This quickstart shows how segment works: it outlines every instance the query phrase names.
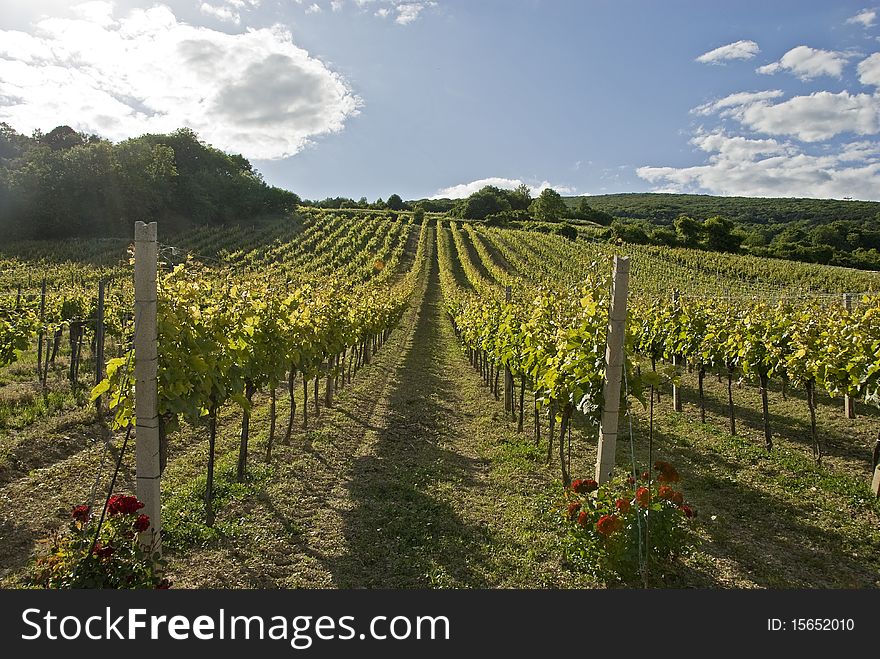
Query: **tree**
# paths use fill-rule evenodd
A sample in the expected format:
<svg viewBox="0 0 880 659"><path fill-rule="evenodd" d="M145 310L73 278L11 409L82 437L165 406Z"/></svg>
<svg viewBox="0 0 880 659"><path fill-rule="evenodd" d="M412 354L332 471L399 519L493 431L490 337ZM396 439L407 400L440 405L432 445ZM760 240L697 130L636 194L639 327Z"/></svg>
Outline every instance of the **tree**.
<svg viewBox="0 0 880 659"><path fill-rule="evenodd" d="M703 222L702 229L705 236L705 244L706 248L713 251L734 252L739 251L743 238L733 233L733 224L731 220L717 216L709 218Z"/></svg>
<svg viewBox="0 0 880 659"><path fill-rule="evenodd" d="M404 210L406 206L401 197L396 194L391 194L386 203L387 207L392 210L397 211Z"/></svg>
<svg viewBox="0 0 880 659"><path fill-rule="evenodd" d="M512 191L507 194L507 197L511 207L511 210L527 210L532 202L531 192L529 187L523 183L518 186Z"/></svg>
<svg viewBox="0 0 880 659"><path fill-rule="evenodd" d="M631 223L623 221L619 219L615 219L612 223L608 231L607 235L610 240L621 241L633 244L646 244L650 243L645 224L641 222Z"/></svg>
<svg viewBox="0 0 880 659"><path fill-rule="evenodd" d="M134 219L160 219L169 226L184 218L197 223L218 223L243 220L260 215L286 213L294 210L299 199L294 193L269 186L246 158L238 154L228 154L203 143L192 130L182 129L170 134L149 134L115 144L99 138L86 138L64 125L44 134L37 132L30 138L18 134L6 125L0 125L0 235L33 238L104 235L128 236Z"/></svg>
<svg viewBox="0 0 880 659"><path fill-rule="evenodd" d="M506 192L494 186L485 186L468 197L457 202L453 209L453 215L464 219L483 220L488 216L512 209Z"/></svg>
<svg viewBox="0 0 880 659"><path fill-rule="evenodd" d="M614 219L612 215L604 211L595 209L590 206L586 197L581 197L575 212L575 217L584 220L607 226L611 224Z"/></svg>
<svg viewBox="0 0 880 659"><path fill-rule="evenodd" d="M40 138L40 142L53 150L61 150L81 146L85 143L84 137L68 126L64 125L55 128Z"/></svg>
<svg viewBox="0 0 880 659"><path fill-rule="evenodd" d="M700 222L686 215L681 215L673 221L678 241L682 246L694 248L698 246L702 227Z"/></svg>
<svg viewBox="0 0 880 659"><path fill-rule="evenodd" d="M651 244L660 245L673 247L678 245L678 240L677 233L668 227L662 226L654 228L651 232L650 237Z"/></svg>
<svg viewBox="0 0 880 659"><path fill-rule="evenodd" d="M546 188L541 193L531 204L529 208L530 214L536 219L540 221L557 221L568 213L566 205L560 194L551 188Z"/></svg>

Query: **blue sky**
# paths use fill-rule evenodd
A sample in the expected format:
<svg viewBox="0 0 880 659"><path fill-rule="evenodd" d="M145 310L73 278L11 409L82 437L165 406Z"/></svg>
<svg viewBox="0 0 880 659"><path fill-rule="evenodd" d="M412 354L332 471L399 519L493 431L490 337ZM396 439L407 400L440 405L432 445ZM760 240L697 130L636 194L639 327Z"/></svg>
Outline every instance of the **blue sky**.
<svg viewBox="0 0 880 659"><path fill-rule="evenodd" d="M93 1L77 6L51 0L5 3L0 22L0 119L26 133L64 123L114 139L190 125L210 144L248 156L269 182L313 199L339 195L372 199L397 193L406 198L467 194L486 181L509 187L524 181L536 191L548 185L570 195L654 190L739 195L880 198L880 6L854 2L764 0L760 2L484 0L172 0L154 3Z"/></svg>

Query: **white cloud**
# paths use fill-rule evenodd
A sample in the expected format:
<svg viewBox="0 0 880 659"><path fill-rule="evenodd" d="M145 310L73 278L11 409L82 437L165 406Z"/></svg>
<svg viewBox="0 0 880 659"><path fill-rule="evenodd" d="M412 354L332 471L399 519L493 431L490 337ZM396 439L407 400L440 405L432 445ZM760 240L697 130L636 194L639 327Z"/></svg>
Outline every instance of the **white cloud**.
<svg viewBox="0 0 880 659"><path fill-rule="evenodd" d="M399 0L355 0L356 4L362 8L369 5L383 4L374 13L374 15L384 19L395 15L394 22L399 25L407 25L415 21L425 9L431 8L437 6L437 2L431 0L421 1Z"/></svg>
<svg viewBox="0 0 880 659"><path fill-rule="evenodd" d="M880 87L880 53L874 53L858 64L857 69L860 81L864 84Z"/></svg>
<svg viewBox="0 0 880 659"><path fill-rule="evenodd" d="M404 2L396 5L397 16L395 22L400 25L406 25L415 21L423 10L430 6L434 6L435 2Z"/></svg>
<svg viewBox="0 0 880 659"><path fill-rule="evenodd" d="M492 186L512 190L524 184L523 180L498 177L490 177L443 188L437 192L431 199L447 198L454 199L464 198L486 186ZM535 185L527 184L533 197L538 196L545 188L552 188L561 194L569 195L577 193L574 187L555 185L545 180Z"/></svg>
<svg viewBox="0 0 880 659"><path fill-rule="evenodd" d="M692 109L691 112L701 115L708 115L718 113L722 116L729 116L744 106L755 103L768 101L783 95L782 90L768 90L757 92L740 92L729 95L721 99L703 104Z"/></svg>
<svg viewBox="0 0 880 659"><path fill-rule="evenodd" d="M334 12L339 12L343 9L343 4L342 0L331 0L330 7L331 5L331 10Z"/></svg>
<svg viewBox="0 0 880 659"><path fill-rule="evenodd" d="M641 167L635 172L642 178L657 186L654 191L683 192L699 192L734 196L838 198L849 197L870 200L880 200L880 145L874 142L858 142L845 144L833 152L821 155L810 155L792 145L769 140L751 140L718 132L698 135L691 142L709 155L707 164L684 168L664 167Z"/></svg>
<svg viewBox="0 0 880 659"><path fill-rule="evenodd" d="M239 24L241 20L241 10L246 9L252 9L259 6L261 0L221 0L221 4L213 5L207 2L202 2L200 6L201 13L221 21ZM112 18L112 11L113 7L112 3L97 0L85 4L92 5L102 5L109 7L108 16Z"/></svg>
<svg viewBox="0 0 880 659"><path fill-rule="evenodd" d="M696 58L697 62L709 64L719 64L731 60L739 59L743 60L753 58L760 52L760 48L756 42L749 40L741 40L736 42L711 50L703 54Z"/></svg>
<svg viewBox="0 0 880 659"><path fill-rule="evenodd" d="M312 3L309 7L306 8L305 13L308 14L314 14L322 12L322 8L316 3Z"/></svg>
<svg viewBox="0 0 880 659"><path fill-rule="evenodd" d="M789 50L779 61L755 69L760 74L772 74L785 70L789 71L802 80L807 80L825 75L840 78L851 55L841 52L816 49L801 45Z"/></svg>
<svg viewBox="0 0 880 659"><path fill-rule="evenodd" d="M731 95L723 99L693 108L693 112L704 115L716 113L723 117L733 118L750 129L772 135L789 135L810 143L829 139L839 134L850 132L861 135L868 135L880 132L880 96L864 94L851 94L846 91L835 93L824 91L816 92L807 96L796 96L781 103L771 104L770 100L782 94L775 90L771 92L745 92Z"/></svg>
<svg viewBox="0 0 880 659"><path fill-rule="evenodd" d="M224 22L228 22L236 24L240 24L240 13L231 7L229 6L212 5L204 1L200 6L200 12Z"/></svg>
<svg viewBox="0 0 880 659"><path fill-rule="evenodd" d="M880 129L880 98L866 94L850 94L845 91L835 93L821 91L805 96L797 96L778 104L757 103L744 108L741 117L742 123L754 130L773 135L790 135L807 142L814 142L829 139L839 134L850 132L862 135L876 134Z"/></svg>
<svg viewBox="0 0 880 659"><path fill-rule="evenodd" d="M151 132L169 132L185 125L193 129L209 144L257 159L276 159L297 153L316 136L342 131L346 120L357 113L362 101L351 91L345 80L293 43L291 35L283 26L249 30L240 34L228 34L180 22L167 6L133 10L115 19L109 3L90 3L90 8L75 19L43 18L30 33L0 30L0 119L21 131L46 130L63 123L116 140Z"/></svg>
<svg viewBox="0 0 880 659"><path fill-rule="evenodd" d="M846 24L860 24L867 28L872 26L875 24L876 20L877 11L873 9L863 9L862 11L846 20Z"/></svg>
<svg viewBox="0 0 880 659"><path fill-rule="evenodd" d="M88 1L72 7L72 13L80 18L99 25L110 25L113 21L113 6L111 2L97 1Z"/></svg>
<svg viewBox="0 0 880 659"><path fill-rule="evenodd" d="M562 195L572 195L576 194L576 188L572 186L567 186L555 184L545 180L534 186L530 186L530 191L533 197L538 196L544 189L551 188Z"/></svg>

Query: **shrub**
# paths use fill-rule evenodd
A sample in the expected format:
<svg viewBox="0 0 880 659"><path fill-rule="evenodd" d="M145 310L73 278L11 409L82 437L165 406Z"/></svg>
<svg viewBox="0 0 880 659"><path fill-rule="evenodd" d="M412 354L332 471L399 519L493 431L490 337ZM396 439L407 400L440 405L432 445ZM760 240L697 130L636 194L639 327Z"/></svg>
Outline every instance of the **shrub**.
<svg viewBox="0 0 880 659"><path fill-rule="evenodd" d="M668 564L685 551L688 537L686 526L695 513L692 507L685 503L683 493L671 485L680 481L679 473L669 463L659 462L654 467L659 473L656 479L648 480L648 472L642 473L642 482L637 482L632 478L616 478L599 486L593 479L575 480L565 493L561 511L566 534L565 551L567 559L579 569L583 569L606 581L631 582L639 578L642 565Z"/></svg>
<svg viewBox="0 0 880 659"><path fill-rule="evenodd" d="M53 539L50 550L36 559L30 570L30 584L38 587L62 589L73 588L106 588L123 589L146 588L168 588L168 582L161 577L160 570L163 564L153 552L138 541L137 534L147 530L150 525L149 517L138 512L144 505L134 496L115 494L108 499L105 517L98 533L99 519L87 505L80 505L73 508L67 533L58 533Z"/></svg>

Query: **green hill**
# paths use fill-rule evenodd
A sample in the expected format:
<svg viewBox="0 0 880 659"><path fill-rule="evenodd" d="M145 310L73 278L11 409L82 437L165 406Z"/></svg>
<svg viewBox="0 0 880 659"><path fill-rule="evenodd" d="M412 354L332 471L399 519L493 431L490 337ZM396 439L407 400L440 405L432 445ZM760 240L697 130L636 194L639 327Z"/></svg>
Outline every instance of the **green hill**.
<svg viewBox="0 0 880 659"><path fill-rule="evenodd" d="M740 224L774 225L795 222L805 222L815 226L839 220L862 222L877 221L880 213L880 202L823 199L791 198L726 197L707 195L651 193L626 193L580 197L565 197L566 203L574 209L583 197L592 208L604 211L616 217L647 220L653 223L670 224L682 214L701 220L720 215Z"/></svg>

